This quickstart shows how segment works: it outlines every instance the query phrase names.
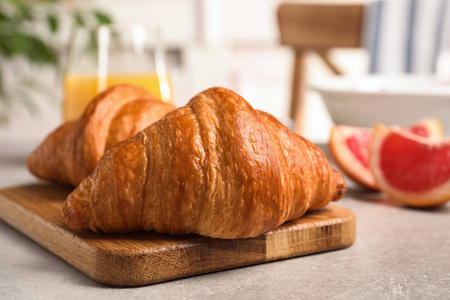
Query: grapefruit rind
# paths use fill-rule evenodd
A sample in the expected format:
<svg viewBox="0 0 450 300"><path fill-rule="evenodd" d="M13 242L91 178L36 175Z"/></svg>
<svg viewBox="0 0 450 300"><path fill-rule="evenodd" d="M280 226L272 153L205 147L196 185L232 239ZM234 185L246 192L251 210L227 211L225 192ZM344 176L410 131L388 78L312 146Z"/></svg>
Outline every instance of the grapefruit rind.
<svg viewBox="0 0 450 300"><path fill-rule="evenodd" d="M409 192L395 187L387 181L380 166L380 150L386 137L393 133L401 135L417 142L425 144L430 147L437 147L443 143L450 144L450 139L438 139L439 135L430 135L432 138L418 136L408 132L406 132L398 127L387 127L378 123L374 130L370 151L370 167L372 174L379 189L394 199L398 200L410 206L419 207L431 207L441 205L450 200L450 180L433 188L420 192Z"/></svg>
<svg viewBox="0 0 450 300"><path fill-rule="evenodd" d="M437 138L441 139L444 135L442 124L439 120L440 119L433 118L429 118L431 119L424 119L413 125L410 127L415 127L422 126L427 129L428 134L428 138L436 139Z"/></svg>
<svg viewBox="0 0 450 300"><path fill-rule="evenodd" d="M349 149L345 142L346 138L355 132L355 127L345 126L335 126L331 129L329 146L330 148L330 153L334 161L337 165L349 178L365 187L376 190L377 188L376 183L369 169L365 168L362 163L355 158L353 153ZM371 132L372 128L358 128L358 130Z"/></svg>

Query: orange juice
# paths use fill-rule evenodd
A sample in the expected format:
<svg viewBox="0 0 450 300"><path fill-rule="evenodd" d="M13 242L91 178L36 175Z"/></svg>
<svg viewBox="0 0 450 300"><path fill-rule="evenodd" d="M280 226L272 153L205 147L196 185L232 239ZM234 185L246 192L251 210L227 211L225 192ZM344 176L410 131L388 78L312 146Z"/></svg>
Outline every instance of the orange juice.
<svg viewBox="0 0 450 300"><path fill-rule="evenodd" d="M65 96L63 108L63 116L66 121L78 118L84 110L88 102L90 102L98 93L98 85L99 83L97 75L89 75L67 74L64 80L64 92ZM159 81L156 73L146 73L142 74L131 74L113 75L115 74L108 75L107 82L107 87L123 83L130 83L144 88L161 99L161 94Z"/></svg>

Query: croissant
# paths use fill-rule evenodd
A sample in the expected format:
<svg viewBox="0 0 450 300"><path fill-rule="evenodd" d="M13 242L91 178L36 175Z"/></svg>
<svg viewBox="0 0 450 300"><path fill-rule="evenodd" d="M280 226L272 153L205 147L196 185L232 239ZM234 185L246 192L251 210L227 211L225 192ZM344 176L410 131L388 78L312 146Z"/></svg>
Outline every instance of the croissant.
<svg viewBox="0 0 450 300"><path fill-rule="evenodd" d="M314 144L292 132L267 113L255 110L240 96L226 88L212 88L198 94L185 106L175 110L136 135L110 149L101 159L93 172L67 198L63 207L64 220L73 229L90 229L95 232L110 232L153 231L178 235L193 233L209 237L231 239L257 236L274 228L287 221L299 218L309 209L317 209L341 198L347 189L341 174L331 168L323 152Z"/></svg>
<svg viewBox="0 0 450 300"><path fill-rule="evenodd" d="M49 135L27 158L27 165L30 172L40 178L66 184L77 185L93 171L96 164L105 151L117 143L132 136L152 123L156 121L175 108L172 104L163 102L145 90L131 85L119 85L106 90L89 103L83 114L78 120L66 122Z"/></svg>

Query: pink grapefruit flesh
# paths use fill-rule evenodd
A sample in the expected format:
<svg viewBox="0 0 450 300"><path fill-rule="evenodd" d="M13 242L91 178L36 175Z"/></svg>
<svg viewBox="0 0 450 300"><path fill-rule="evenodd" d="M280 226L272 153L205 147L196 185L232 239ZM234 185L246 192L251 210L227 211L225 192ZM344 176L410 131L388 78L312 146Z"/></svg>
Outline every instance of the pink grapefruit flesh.
<svg viewBox="0 0 450 300"><path fill-rule="evenodd" d="M384 172L386 179L392 186L406 191L417 192L425 191L444 183L450 178L450 165L446 164L447 157L450 157L450 145L443 145L431 146L426 143L422 143L394 132L385 138L380 151L381 160L379 165Z"/></svg>
<svg viewBox="0 0 450 300"><path fill-rule="evenodd" d="M450 199L450 139L436 139L421 137L401 130L397 128L388 128L379 124L375 129L370 152L370 164L373 175L379 189L392 197L412 206L422 207L439 205L446 202Z"/></svg>
<svg viewBox="0 0 450 300"><path fill-rule="evenodd" d="M367 169L369 169L369 152L370 144L372 136L372 131L361 131L349 136L345 140L346 145L353 154L358 161Z"/></svg>

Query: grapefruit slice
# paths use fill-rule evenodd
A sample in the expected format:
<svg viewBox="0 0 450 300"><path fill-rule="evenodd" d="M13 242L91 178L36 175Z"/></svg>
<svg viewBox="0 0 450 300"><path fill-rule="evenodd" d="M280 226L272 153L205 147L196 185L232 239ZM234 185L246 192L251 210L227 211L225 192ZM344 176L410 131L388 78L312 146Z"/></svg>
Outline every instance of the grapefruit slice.
<svg viewBox="0 0 450 300"><path fill-rule="evenodd" d="M415 135L395 127L389 128L382 125L377 125L374 131L370 152L370 165L373 176L379 189L393 198L414 207L427 207L441 205L450 199L450 138L428 138Z"/></svg>
<svg viewBox="0 0 450 300"><path fill-rule="evenodd" d="M369 152L373 130L368 128L364 128L347 126L333 126L331 131L329 144L331 156L337 165L349 178L363 186L368 188L378 190L377 185L370 170L369 163ZM443 130L440 121L436 119L426 119L411 126L403 129L420 136L437 138L443 136Z"/></svg>

